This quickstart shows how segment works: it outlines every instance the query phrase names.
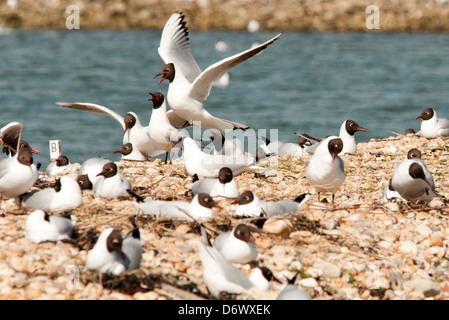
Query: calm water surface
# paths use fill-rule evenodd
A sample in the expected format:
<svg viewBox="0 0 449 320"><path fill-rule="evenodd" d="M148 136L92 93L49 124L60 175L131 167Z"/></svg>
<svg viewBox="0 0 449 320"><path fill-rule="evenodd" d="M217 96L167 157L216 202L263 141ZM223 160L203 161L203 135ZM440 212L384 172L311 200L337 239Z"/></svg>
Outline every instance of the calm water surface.
<svg viewBox="0 0 449 320"><path fill-rule="evenodd" d="M244 123L255 129L279 129L279 138L283 141L296 142L295 131L321 137L338 133L341 123L350 118L368 128L368 132L356 134L358 141L391 136L391 131L402 133L408 128L419 130L420 122L413 119L426 107L435 107L440 116L449 117L449 34L304 33L284 33L280 39L261 53L232 70L228 88L213 88L205 106L214 115ZM136 112L144 124L149 122L152 104L148 100L150 91L167 92L168 81L158 86L158 79L153 79L164 64L157 52L160 38L160 31L29 31L17 30L0 35L0 127L14 120L24 124L23 138L42 153L34 159L44 165L49 162L48 139L61 139L62 151L74 162L81 162L92 156L104 156L116 161L120 158L111 152L120 148L122 140L122 129L118 122L108 117L55 106L56 101L77 101L101 104L123 115L130 110ZM190 32L193 55L202 69L223 58L247 49L254 43L268 40L276 33L221 32ZM215 43L220 40L229 44L228 52L216 52Z"/></svg>

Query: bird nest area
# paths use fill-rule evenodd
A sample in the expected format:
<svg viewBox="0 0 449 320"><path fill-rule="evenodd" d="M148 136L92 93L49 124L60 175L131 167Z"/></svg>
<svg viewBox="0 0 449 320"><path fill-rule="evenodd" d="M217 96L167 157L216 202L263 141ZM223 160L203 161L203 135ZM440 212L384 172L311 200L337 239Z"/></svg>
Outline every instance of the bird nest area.
<svg viewBox="0 0 449 320"><path fill-rule="evenodd" d="M13 200L3 201L2 208L5 214L0 219L0 299L218 299L209 294L202 277L202 265L195 242L201 236L200 225L204 226L213 238L240 223L249 224L258 253L258 263L269 268L277 278L284 282L299 272L296 284L301 286L315 299L325 300L336 299L448 299L449 243L448 200L449 195L448 164L449 157L448 138L427 139L414 135L396 135L386 139L374 139L358 144L358 154L344 156L346 180L337 193L334 205L329 194L323 194L321 203L304 175L311 156L295 157L281 156L274 162L268 159L261 163L267 170L244 172L234 178L240 191L252 190L263 200L270 201L295 198L304 192L312 195L299 211L287 216L237 219L231 215L235 207L230 199L220 200L219 204L224 209L213 208L214 218L204 222L194 221L158 219L146 215L137 209L135 199L131 196L110 200L94 197L91 190L83 191L83 205L73 210L54 214L70 214L76 222L73 241L35 244L25 238L24 232L27 216L32 211L21 207ZM187 175L182 158L167 164L158 159L143 162L131 161L118 161L121 174L130 180L134 192L142 197L160 200L182 200L189 201L193 198L190 189L192 178ZM142 258L140 269L116 276L84 270L86 255L93 247L101 231L110 226L120 227L123 235L132 230L134 222L141 232ZM418 148L435 181L437 196L428 204L412 204L400 201L381 204L382 190L392 176L395 165L404 160L408 149ZM273 283L271 289L265 292L250 290L244 294L219 296L222 299L275 299L281 286ZM57 177L41 177L33 188L40 189L53 185ZM235 265L244 272L249 272L249 266ZM428 286L416 285L420 281Z"/></svg>

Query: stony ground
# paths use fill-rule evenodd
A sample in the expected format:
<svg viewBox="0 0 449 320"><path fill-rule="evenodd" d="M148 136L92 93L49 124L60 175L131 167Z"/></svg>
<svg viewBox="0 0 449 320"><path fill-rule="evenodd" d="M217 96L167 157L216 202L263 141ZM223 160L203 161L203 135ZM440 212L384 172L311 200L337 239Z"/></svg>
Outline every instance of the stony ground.
<svg viewBox="0 0 449 320"><path fill-rule="evenodd" d="M426 139L415 136L398 136L382 140L373 140L359 144L358 154L344 156L347 179L337 195L335 205L323 202L319 203L304 174L310 157L280 157L277 170L271 168L259 173L247 171L235 178L241 190L252 189L264 200L291 199L304 192L312 193L311 199L301 210L285 219L279 219L259 229L248 220L238 220L230 216L232 209L230 202L223 201L224 210L215 209L216 217L205 225L215 236L241 222L250 224L254 228L253 237L259 252L259 264L269 267L281 281L301 272L296 284L302 286L315 299L325 300L336 299L431 299L440 300L449 298L448 262L449 228L447 199L449 195L447 139ZM7 214L0 218L0 299L215 299L207 293L202 277L201 263L194 241L200 236L198 224L191 222L154 220L136 210L133 198L112 200L94 199L91 191L84 191L84 205L71 212L73 219L77 221L74 238L77 244L63 243L49 243L35 244L24 237L25 222L30 211L20 208L11 200L1 203ZM104 275L100 281L98 274L84 271L85 258L100 232L108 226L120 226L125 233L130 230L132 216L140 228L143 246L143 257L140 269L125 275L113 277ZM381 191L392 175L394 166L404 158L407 151L415 146L423 152L423 159L433 174L437 192L443 197L435 198L428 206L403 203L380 204ZM167 165L158 160L144 162L119 162L122 174L131 180L135 192L142 196L157 199L192 199L188 188L191 178L187 176L181 159ZM250 291L242 295L225 297L235 299L275 299L281 287L274 283L268 292ZM56 178L42 178L36 186L41 188L52 184Z"/></svg>
<svg viewBox="0 0 449 320"><path fill-rule="evenodd" d="M271 0L267 1L253 0L193 0L189 1L171 0L79 0L75 1L71 0L9 0L0 2L0 26L18 28L49 29L72 29L77 20L79 29L161 29L170 15L177 10L185 12L190 30L224 30L246 30L249 22L254 19L259 22L261 30L304 31L345 31L368 32L372 31L397 32L423 31L448 32L449 3L444 0L417 0L413 1L365 0ZM378 26L373 25L374 18L379 22ZM371 5L377 6L376 12Z"/></svg>

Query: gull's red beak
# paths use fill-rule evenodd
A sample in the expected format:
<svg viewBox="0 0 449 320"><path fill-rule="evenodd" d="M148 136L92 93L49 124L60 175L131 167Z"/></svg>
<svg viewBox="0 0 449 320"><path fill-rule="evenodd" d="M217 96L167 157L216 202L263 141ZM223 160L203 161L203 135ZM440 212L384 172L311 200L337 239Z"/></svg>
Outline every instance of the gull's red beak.
<svg viewBox="0 0 449 320"><path fill-rule="evenodd" d="M366 132L367 129L365 127L359 126L354 129L357 131L361 131Z"/></svg>
<svg viewBox="0 0 449 320"><path fill-rule="evenodd" d="M423 115L418 115L420 116L415 117L415 120L417 120L423 117L421 116Z"/></svg>
<svg viewBox="0 0 449 320"><path fill-rule="evenodd" d="M152 93L150 92L149 94L153 97L149 99L147 100L149 101L155 101L156 100L156 96ZM162 78L161 82L163 80Z"/></svg>
<svg viewBox="0 0 449 320"><path fill-rule="evenodd" d="M159 80L159 85L167 78L168 74L166 73L160 72L162 73L158 73L155 77L154 75L154 78L158 78L157 77L162 75L162 77L160 81Z"/></svg>

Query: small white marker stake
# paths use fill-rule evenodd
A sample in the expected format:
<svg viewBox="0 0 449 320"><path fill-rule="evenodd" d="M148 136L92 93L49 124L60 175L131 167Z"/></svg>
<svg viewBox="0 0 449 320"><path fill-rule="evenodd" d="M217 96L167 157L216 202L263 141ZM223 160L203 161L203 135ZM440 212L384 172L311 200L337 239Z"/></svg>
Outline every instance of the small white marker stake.
<svg viewBox="0 0 449 320"><path fill-rule="evenodd" d="M55 161L61 154L61 141L59 140L49 140L50 155L50 159L51 161Z"/></svg>

